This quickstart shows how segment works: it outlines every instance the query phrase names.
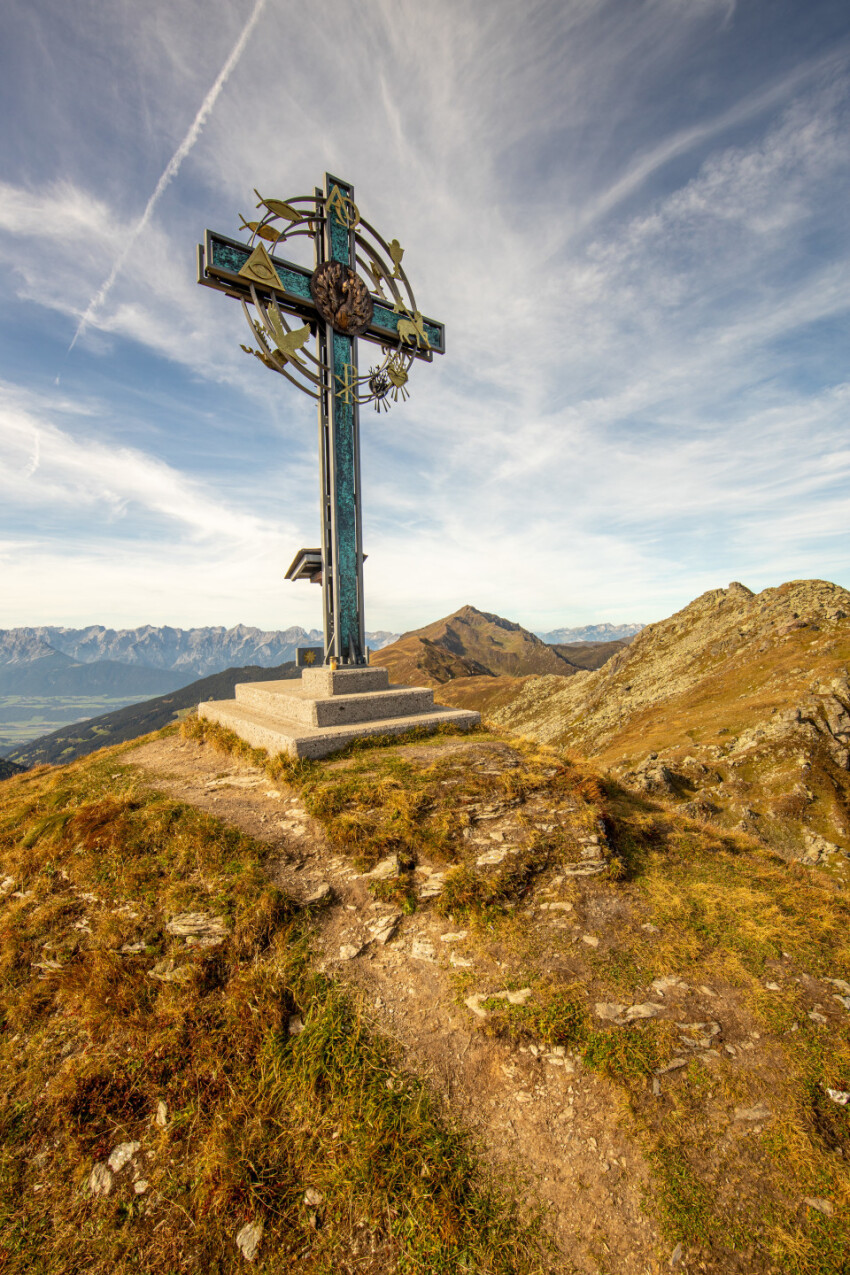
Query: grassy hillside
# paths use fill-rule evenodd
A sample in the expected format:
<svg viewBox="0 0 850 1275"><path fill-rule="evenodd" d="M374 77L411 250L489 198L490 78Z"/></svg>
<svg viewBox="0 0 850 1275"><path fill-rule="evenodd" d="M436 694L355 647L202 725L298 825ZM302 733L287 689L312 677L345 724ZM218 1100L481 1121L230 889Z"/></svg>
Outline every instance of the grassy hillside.
<svg viewBox="0 0 850 1275"><path fill-rule="evenodd" d="M0 801L0 1269L14 1275L232 1273L246 1268L235 1242L244 1227L262 1228L253 1270L325 1273L542 1272L549 1269L533 1220L522 1222L514 1202L481 1167L468 1138L440 1112L426 1085L405 1068L397 1047L368 1028L355 997L310 965L311 916L269 880L271 847L144 786L118 747L62 768L31 771L2 785ZM186 915L211 921L213 937L191 946L168 928Z"/></svg>
<svg viewBox="0 0 850 1275"><path fill-rule="evenodd" d="M8 759L26 767L43 764L60 764L91 753L111 743L124 742L165 726L186 712L196 707L201 700L229 698L233 696L235 683L246 681L264 681L300 676L291 662L276 668L262 668L255 666L229 669L194 682L176 691L64 727L7 752Z"/></svg>
<svg viewBox="0 0 850 1275"><path fill-rule="evenodd" d="M835 870L844 869L850 837L850 593L824 581L797 581L754 595L740 584L709 592L666 620L645 628L628 647L598 671L568 679L530 678L503 691L490 712L495 721L540 740L567 745L595 758L641 790L677 800L693 814L749 829L785 853L832 861Z"/></svg>
<svg viewBox="0 0 850 1275"><path fill-rule="evenodd" d="M576 1072L604 1078L608 1106L620 1112L622 1135L637 1141L652 1171L644 1208L662 1225L668 1243L663 1262L677 1246L683 1269L725 1275L838 1275L850 1250L850 941L850 904L827 875L782 861L754 839L685 817L669 803L640 798L564 752L481 731L469 739L351 749L343 758L283 769L312 816L323 825L333 847L363 872L395 853L398 874L373 882L375 896L395 899L411 910L432 908L448 928L466 932L465 957L455 971L457 994L484 1033L521 1054L545 1055ZM182 728L188 737L264 764L264 757L209 723L188 719ZM437 898L424 903L416 865L439 864L443 875ZM597 1244L598 1270L617 1271ZM575 1208L587 1183L574 1180ZM512 1000L495 988L522 989ZM281 775L281 763L270 762L268 774Z"/></svg>

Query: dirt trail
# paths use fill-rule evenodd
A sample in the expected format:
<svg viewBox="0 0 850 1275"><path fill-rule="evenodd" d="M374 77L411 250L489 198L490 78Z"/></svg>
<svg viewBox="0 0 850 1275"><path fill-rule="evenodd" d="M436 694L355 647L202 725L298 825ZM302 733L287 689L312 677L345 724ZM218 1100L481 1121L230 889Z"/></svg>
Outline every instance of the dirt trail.
<svg viewBox="0 0 850 1275"><path fill-rule="evenodd" d="M472 970L487 979L493 993L503 989L497 951L487 951L423 903L413 916L402 915L393 905L375 902L367 880L330 846L320 827L309 818L294 790L269 780L262 772L191 741L169 738L147 743L126 756L159 790L208 812L279 850L272 879L293 897L304 902L330 887L326 905L316 912L315 945L325 969L361 989L378 1028L401 1043L411 1068L426 1074L460 1120L473 1129L495 1161L519 1168L531 1180L539 1198L550 1204L554 1235L564 1257L564 1268L596 1275L655 1275L669 1268L667 1248L642 1204L650 1188L649 1171L638 1147L626 1132L627 1120L615 1089L567 1057L543 1057L484 1036L474 1011L457 1001L455 971Z"/></svg>

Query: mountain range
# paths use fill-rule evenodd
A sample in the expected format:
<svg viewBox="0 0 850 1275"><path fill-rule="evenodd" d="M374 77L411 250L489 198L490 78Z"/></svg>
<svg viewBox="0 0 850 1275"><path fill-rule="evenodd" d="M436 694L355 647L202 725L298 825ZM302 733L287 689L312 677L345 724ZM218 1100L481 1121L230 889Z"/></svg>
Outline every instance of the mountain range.
<svg viewBox="0 0 850 1275"><path fill-rule="evenodd" d="M639 623L628 623L616 625L608 623L602 623L573 628L559 628L546 633L536 631L536 635L547 644L605 643L622 639L631 639L646 626Z"/></svg>
<svg viewBox="0 0 850 1275"><path fill-rule="evenodd" d="M179 673L184 684L235 665L273 667L294 659L297 646L322 645L322 633L294 626L282 631L266 631L242 625L226 628L220 626L186 629L147 625L135 629L113 630L98 624L81 629L50 626L23 627L0 631L0 666L16 667L30 664L57 670L65 665L56 656L65 656L73 664L95 664L103 661ZM395 640L397 635L383 631L366 633L367 644L375 650ZM52 666L44 665L44 660L53 660Z"/></svg>

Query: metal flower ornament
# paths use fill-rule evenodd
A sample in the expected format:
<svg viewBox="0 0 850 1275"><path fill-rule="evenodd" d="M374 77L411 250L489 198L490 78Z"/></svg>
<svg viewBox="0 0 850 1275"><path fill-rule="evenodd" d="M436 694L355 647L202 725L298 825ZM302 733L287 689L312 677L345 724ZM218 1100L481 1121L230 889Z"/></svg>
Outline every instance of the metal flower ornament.
<svg viewBox="0 0 850 1275"><path fill-rule="evenodd" d="M404 250L396 238L388 242L360 214L351 185L326 173L324 189L317 187L312 195L279 199L257 195L257 218L242 221L241 229L250 233L247 243L208 231L198 250L198 282L239 299L252 338L240 347L318 402L322 491L322 550L302 550L287 574L289 578L322 581L325 604L325 657L352 664L365 663L364 642L359 446L359 407L369 403L379 412L408 397L412 365L445 352L445 325L422 315L402 263ZM314 245L314 265L311 270L280 257L282 246L303 236ZM358 369L357 338L377 347L377 358L365 372Z"/></svg>

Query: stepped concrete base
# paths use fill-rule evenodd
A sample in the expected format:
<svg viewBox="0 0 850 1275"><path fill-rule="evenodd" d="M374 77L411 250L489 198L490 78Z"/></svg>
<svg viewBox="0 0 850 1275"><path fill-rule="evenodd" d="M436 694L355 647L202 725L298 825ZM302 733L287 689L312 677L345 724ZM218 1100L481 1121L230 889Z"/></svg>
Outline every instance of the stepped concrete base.
<svg viewBox="0 0 850 1275"><path fill-rule="evenodd" d="M305 669L300 682L293 680L237 684L233 701L207 701L199 704L199 716L233 731L253 747L266 749L272 755L282 752L294 757L319 758L345 746L353 740L367 735L396 734L415 728L430 730L449 723L468 729L480 723L479 713L434 705L432 689L389 686L387 670L378 666L359 669Z"/></svg>

